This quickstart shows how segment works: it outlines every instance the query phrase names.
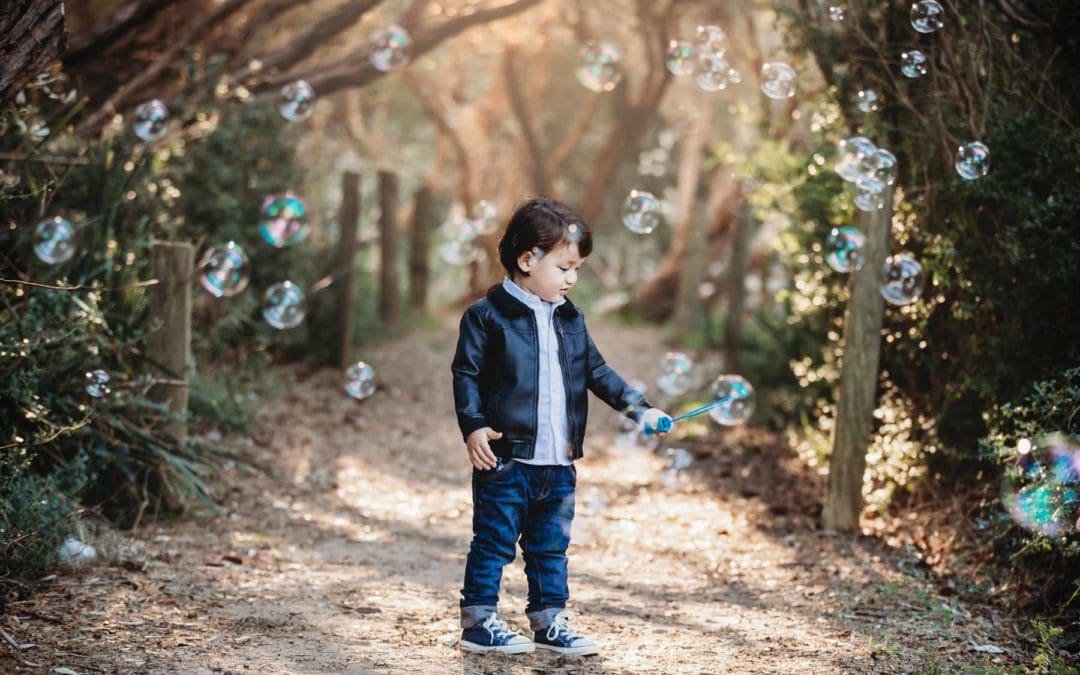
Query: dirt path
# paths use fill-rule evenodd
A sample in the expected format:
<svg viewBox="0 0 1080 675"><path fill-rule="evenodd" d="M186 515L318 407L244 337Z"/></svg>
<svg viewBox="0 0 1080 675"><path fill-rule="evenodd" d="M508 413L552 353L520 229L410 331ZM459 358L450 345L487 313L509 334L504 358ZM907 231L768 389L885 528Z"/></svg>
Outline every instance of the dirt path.
<svg viewBox="0 0 1080 675"><path fill-rule="evenodd" d="M219 476L227 518L192 518L143 528L116 564L62 577L0 624L15 641L37 645L20 651L20 660L0 649L0 671L49 672L62 665L78 673L574 672L599 673L750 672L938 672L1027 662L1011 627L991 609L938 595L912 560L874 540L826 537L812 528L814 483L767 434L748 430L717 434L689 447L699 459L673 486L657 480L665 461L652 452L615 445L616 417L595 401L585 459L579 466L578 511L570 560L573 625L603 644L602 656L579 661L547 655L464 657L456 650L458 594L470 532L469 468L451 412L448 363L455 335L448 324L366 352L383 380L379 394L359 405L341 394L337 373L321 370L298 382L291 395L265 404L250 441L227 439L265 471L237 465ZM597 325L592 330L609 361L627 377L649 377L664 349L655 331ZM522 629L526 587L519 557L504 577L503 613ZM1004 648L1002 656L974 651L985 644Z"/></svg>

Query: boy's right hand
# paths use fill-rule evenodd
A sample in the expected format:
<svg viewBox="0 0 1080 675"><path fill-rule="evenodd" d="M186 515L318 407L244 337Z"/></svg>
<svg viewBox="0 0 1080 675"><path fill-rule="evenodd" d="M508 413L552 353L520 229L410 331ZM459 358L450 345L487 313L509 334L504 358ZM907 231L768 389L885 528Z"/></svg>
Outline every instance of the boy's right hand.
<svg viewBox="0 0 1080 675"><path fill-rule="evenodd" d="M495 468L497 459L489 445L489 441L501 439L503 434L495 431L489 427L483 427L472 432L465 441L470 461L474 467L480 470Z"/></svg>

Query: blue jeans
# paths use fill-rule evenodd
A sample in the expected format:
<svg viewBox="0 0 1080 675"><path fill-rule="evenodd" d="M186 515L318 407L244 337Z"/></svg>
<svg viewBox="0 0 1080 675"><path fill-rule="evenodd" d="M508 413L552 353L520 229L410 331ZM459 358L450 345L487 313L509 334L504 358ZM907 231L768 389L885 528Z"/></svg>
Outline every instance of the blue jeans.
<svg viewBox="0 0 1080 675"><path fill-rule="evenodd" d="M503 567L513 561L516 553L515 544L520 544L528 583L528 602L526 612L534 631L546 630L557 613L565 608L569 596L566 550L569 544L575 504L576 470L573 466L544 466L501 460L495 469L483 471L474 469L472 480L473 506L473 537L467 559L461 603L462 627L469 628L481 622L496 610Z"/></svg>

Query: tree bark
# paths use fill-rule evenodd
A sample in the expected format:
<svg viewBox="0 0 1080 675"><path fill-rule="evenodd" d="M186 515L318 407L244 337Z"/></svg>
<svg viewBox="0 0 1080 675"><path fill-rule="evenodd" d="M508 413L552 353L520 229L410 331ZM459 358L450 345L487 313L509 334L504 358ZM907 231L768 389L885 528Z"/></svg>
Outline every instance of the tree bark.
<svg viewBox="0 0 1080 675"><path fill-rule="evenodd" d="M738 210L735 221L735 231L726 284L727 300L724 334L725 368L730 372L736 372L739 368L739 360L746 303L746 280L750 264L750 246L756 227L756 222L751 205L743 200Z"/></svg>
<svg viewBox="0 0 1080 675"><path fill-rule="evenodd" d="M416 310L424 310L427 302L430 272L430 245L431 235L434 228L434 213L433 192L430 186L422 185L415 193L412 226L412 232L409 263L409 284L410 306Z"/></svg>
<svg viewBox="0 0 1080 675"><path fill-rule="evenodd" d="M380 272L379 313L381 318L389 324L397 324L400 319L400 301L398 267L399 234L397 226L398 191L398 178L396 174L386 171L379 171L378 176L380 215L379 221L380 237Z"/></svg>
<svg viewBox="0 0 1080 675"><path fill-rule="evenodd" d="M338 365L343 369L352 363L352 348L355 311L355 262L358 245L357 237L360 203L360 176L353 172L347 171L342 174L342 201L339 214L339 238L336 262L333 275L337 293L337 319Z"/></svg>
<svg viewBox="0 0 1080 675"><path fill-rule="evenodd" d="M194 268L194 248L188 243L159 241L154 243L152 251L152 263L153 275L160 282L151 288L150 306L155 322L161 326L149 336L146 355L159 374L172 382L154 384L148 393L151 400L167 405L171 418L164 427L164 432L182 446L187 442L188 379L191 366L192 308L191 278Z"/></svg>
<svg viewBox="0 0 1080 675"><path fill-rule="evenodd" d="M886 190L886 203L884 208L872 213L860 213L860 225L866 239L863 251L864 266L852 276L851 297L846 314L844 344L836 417L833 433L828 486L822 513L822 526L827 531L853 532L859 529L866 452L869 442L878 381L881 333L884 311L884 301L879 292L881 270L889 249L892 208L892 191Z"/></svg>
<svg viewBox="0 0 1080 675"><path fill-rule="evenodd" d="M0 105L8 103L25 83L38 74L47 70L49 65L63 50L66 44L65 25L62 0L6 0L0 11Z"/></svg>
<svg viewBox="0 0 1080 675"><path fill-rule="evenodd" d="M503 70L504 79L513 113L519 125L527 153L529 170L534 191L539 195L554 196L544 157L544 152L529 113L529 107L515 71L515 66L518 56L517 48L508 47L504 53Z"/></svg>
<svg viewBox="0 0 1080 675"><path fill-rule="evenodd" d="M73 35L67 50L62 54L65 67L73 67L95 58L111 46L120 38L136 28L146 24L170 5L176 4L179 0L133 0L113 12L106 18L95 25L89 30L80 32Z"/></svg>

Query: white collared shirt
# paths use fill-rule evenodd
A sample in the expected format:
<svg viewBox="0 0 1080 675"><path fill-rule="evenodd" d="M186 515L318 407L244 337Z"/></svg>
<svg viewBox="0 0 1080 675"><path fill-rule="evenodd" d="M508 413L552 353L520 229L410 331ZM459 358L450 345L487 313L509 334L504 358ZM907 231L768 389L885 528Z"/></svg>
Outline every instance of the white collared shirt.
<svg viewBox="0 0 1080 675"><path fill-rule="evenodd" d="M568 465L572 463L569 447L569 434L567 414L567 399L560 360L558 342L553 318L555 309L566 301L563 297L556 303L546 302L536 295L524 290L506 276L502 284L505 290L532 309L537 323L539 352L538 356L539 378L536 445L533 460L516 458L515 461L536 465Z"/></svg>

